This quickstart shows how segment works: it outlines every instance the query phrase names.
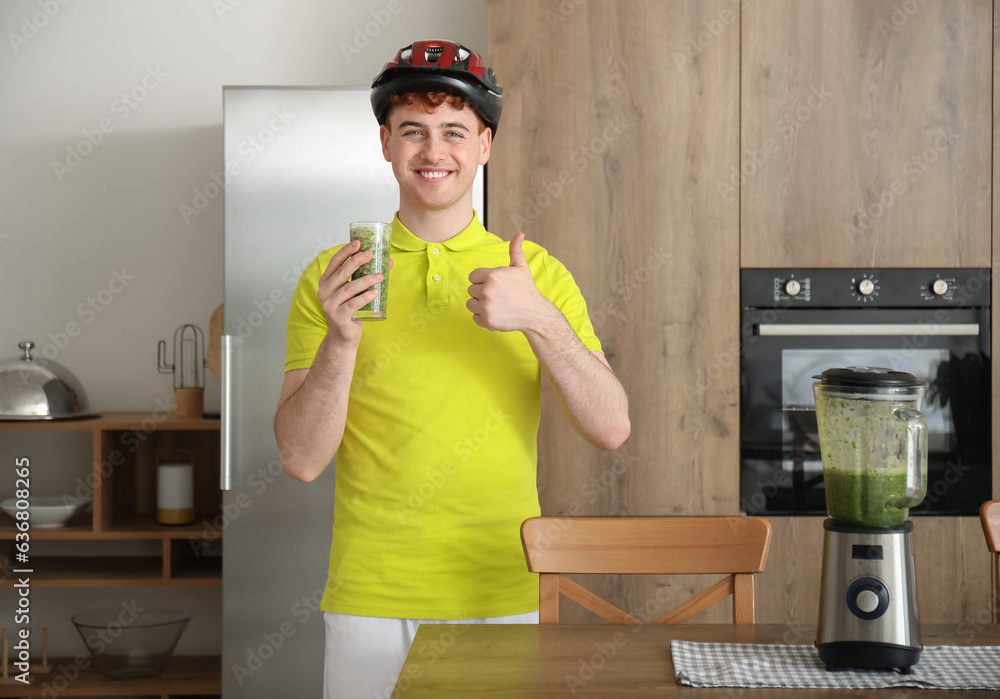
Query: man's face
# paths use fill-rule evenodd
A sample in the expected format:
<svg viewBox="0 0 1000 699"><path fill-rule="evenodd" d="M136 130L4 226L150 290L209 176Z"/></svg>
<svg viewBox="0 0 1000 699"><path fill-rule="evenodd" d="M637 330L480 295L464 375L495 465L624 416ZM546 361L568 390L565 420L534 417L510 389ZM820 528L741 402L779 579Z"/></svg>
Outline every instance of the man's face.
<svg viewBox="0 0 1000 699"><path fill-rule="evenodd" d="M425 210L443 210L458 205L471 207L472 187L478 165L488 162L491 145L491 131L487 128L481 129L480 119L471 108L457 109L445 103L429 113L420 105L401 105L393 107L386 122L380 129L384 158L390 162L400 187L400 208L413 207Z"/></svg>

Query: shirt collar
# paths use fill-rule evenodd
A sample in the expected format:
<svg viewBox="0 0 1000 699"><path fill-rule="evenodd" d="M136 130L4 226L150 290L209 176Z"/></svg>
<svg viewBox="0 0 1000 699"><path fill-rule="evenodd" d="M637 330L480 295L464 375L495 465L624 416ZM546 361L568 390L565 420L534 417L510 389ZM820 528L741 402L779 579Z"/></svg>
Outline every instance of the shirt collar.
<svg viewBox="0 0 1000 699"><path fill-rule="evenodd" d="M485 227L480 223L477 212L473 210L473 216L469 224L461 231L453 237L439 243L451 251L460 251L474 249L485 242L487 235ZM409 251L418 251L427 249L428 243L414 235L398 220L398 212L392 223L392 248Z"/></svg>

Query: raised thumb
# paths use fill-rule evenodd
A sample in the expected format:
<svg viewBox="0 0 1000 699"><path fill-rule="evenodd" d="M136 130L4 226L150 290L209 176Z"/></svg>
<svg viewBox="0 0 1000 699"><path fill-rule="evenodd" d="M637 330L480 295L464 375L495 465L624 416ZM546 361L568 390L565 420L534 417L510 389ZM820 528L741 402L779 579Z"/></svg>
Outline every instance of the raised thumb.
<svg viewBox="0 0 1000 699"><path fill-rule="evenodd" d="M525 237L523 233L519 233L511 240L509 250L510 262L510 266L525 269L529 269L522 249L522 243Z"/></svg>

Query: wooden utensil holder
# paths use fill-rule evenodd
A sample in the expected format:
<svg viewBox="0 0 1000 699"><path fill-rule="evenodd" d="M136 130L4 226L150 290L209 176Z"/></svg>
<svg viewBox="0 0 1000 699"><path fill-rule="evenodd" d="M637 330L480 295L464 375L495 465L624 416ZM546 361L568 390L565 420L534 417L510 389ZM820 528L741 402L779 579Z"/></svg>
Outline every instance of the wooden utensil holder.
<svg viewBox="0 0 1000 699"><path fill-rule="evenodd" d="M178 417L202 417L204 410L204 388L179 388L175 390L175 415Z"/></svg>

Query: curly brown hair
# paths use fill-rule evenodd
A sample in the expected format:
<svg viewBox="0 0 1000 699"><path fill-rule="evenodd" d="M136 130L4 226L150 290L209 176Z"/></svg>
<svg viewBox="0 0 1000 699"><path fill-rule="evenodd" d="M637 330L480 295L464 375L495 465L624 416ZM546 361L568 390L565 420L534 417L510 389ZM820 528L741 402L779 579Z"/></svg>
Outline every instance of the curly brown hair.
<svg viewBox="0 0 1000 699"><path fill-rule="evenodd" d="M401 95L390 95L389 100L389 107L385 121L395 106L418 106L429 114L445 103L458 110L469 108L476 114L479 124L480 134L486 128L486 124L474 109L468 100L460 96L439 91L433 92L408 92Z"/></svg>

